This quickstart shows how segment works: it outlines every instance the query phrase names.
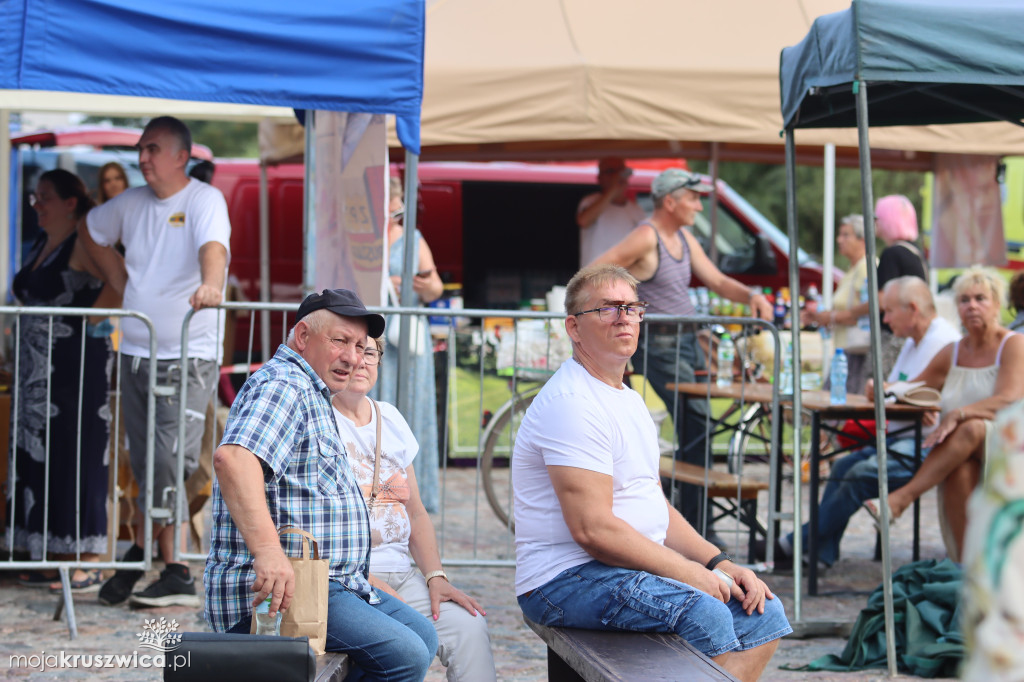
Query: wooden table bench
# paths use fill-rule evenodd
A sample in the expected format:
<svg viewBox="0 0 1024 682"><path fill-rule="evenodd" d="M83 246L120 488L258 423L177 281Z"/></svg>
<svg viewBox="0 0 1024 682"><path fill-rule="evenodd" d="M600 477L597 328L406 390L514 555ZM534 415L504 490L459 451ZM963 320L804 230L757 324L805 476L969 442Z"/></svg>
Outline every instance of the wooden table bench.
<svg viewBox="0 0 1024 682"><path fill-rule="evenodd" d="M769 483L748 478L741 479L734 474L674 460L662 457L659 474L664 478L705 488L709 502L716 510L708 521L708 527L713 526L714 522L724 517L735 517L749 528L748 549L748 561L753 562L753 545L758 534L765 536L766 530L757 517L757 507L758 493L769 489Z"/></svg>
<svg viewBox="0 0 1024 682"><path fill-rule="evenodd" d="M680 637L668 634L618 632L545 627L524 618L527 625L544 641L548 648L548 682L645 682L690 680L737 680Z"/></svg>
<svg viewBox="0 0 1024 682"><path fill-rule="evenodd" d="M315 682L342 682L349 672L351 667L350 662L346 654L332 652L328 652L317 657L317 664L315 678Z"/></svg>

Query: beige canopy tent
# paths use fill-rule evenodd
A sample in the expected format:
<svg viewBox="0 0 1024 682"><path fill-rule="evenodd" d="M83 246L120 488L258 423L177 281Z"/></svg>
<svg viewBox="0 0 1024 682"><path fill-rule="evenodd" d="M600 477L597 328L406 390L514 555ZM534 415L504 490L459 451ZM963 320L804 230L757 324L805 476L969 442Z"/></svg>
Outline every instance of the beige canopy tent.
<svg viewBox="0 0 1024 682"><path fill-rule="evenodd" d="M425 68L421 134L423 160L470 160L594 158L595 151L632 157L653 156L711 157L711 142L717 142L719 160L782 162L782 122L779 107L779 55L781 48L803 39L816 16L849 8L849 0L725 0L699 3L674 0L639 0L625 4L608 0L427 0ZM925 170L931 166L930 151L1024 155L1024 130L996 123L955 126L898 127L874 130L875 166ZM856 166L856 132L848 130L818 130L800 134L799 162L820 165L824 143L839 145L838 164Z"/></svg>

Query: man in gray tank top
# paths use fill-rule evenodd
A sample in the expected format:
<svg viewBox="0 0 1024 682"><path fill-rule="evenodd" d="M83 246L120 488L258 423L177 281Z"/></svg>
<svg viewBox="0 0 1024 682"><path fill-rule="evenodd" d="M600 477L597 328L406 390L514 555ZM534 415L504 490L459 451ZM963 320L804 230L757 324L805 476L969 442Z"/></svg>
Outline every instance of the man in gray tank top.
<svg viewBox="0 0 1024 682"><path fill-rule="evenodd" d="M701 176L678 168L670 168L656 177L651 189L655 207L650 219L640 224L620 242L598 257L595 262L621 265L639 280L638 297L650 304L646 312L690 317L697 312L688 292L692 275L696 275L709 289L730 300L750 305L753 315L762 319L771 319L772 307L761 293L722 273L706 255L694 236L685 227L693 225L697 213L703 210L701 196L713 189ZM632 360L634 370L645 375L655 391L670 409L678 403L682 413L682 401L665 387L669 382L695 382L695 372L707 366L696 339L694 325L664 324L644 322L641 326L641 338ZM673 415L681 446L675 455L678 460L705 466L705 425L709 406L706 400L689 399L684 414ZM695 529L703 530L703 489L690 485L680 485L679 510Z"/></svg>

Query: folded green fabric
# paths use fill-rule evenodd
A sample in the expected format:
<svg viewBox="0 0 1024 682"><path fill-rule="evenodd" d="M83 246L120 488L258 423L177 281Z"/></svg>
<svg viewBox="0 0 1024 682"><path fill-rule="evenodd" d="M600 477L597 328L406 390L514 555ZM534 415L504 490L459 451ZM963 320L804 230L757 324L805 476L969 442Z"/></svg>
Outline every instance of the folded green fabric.
<svg viewBox="0 0 1024 682"><path fill-rule="evenodd" d="M963 636L960 626L959 601L963 578L961 566L947 559L914 562L899 568L893 576L894 615L896 648L899 671L922 677L955 677L965 653ZM861 611L842 655L825 655L807 665L806 670L848 671L887 666L883 607L884 593L881 585L869 595L867 607Z"/></svg>

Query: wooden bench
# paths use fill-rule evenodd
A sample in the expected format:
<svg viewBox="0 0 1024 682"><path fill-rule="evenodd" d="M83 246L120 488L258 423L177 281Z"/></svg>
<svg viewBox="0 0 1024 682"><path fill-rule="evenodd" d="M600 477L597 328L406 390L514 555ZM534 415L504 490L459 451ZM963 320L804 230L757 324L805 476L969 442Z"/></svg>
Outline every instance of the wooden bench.
<svg viewBox="0 0 1024 682"><path fill-rule="evenodd" d="M347 655L342 653L328 652L317 657L317 664L315 678L315 682L342 682L350 671L351 666Z"/></svg>
<svg viewBox="0 0 1024 682"><path fill-rule="evenodd" d="M705 488L710 504L715 508L708 522L709 528L717 520L727 517L735 517L749 528L748 549L748 561L753 561L753 544L758 535L765 536L767 531L757 518L757 504L759 492L768 490L769 483L745 478L741 480L736 475L723 471L705 468L700 466L662 457L660 465L660 474L662 478Z"/></svg>
<svg viewBox="0 0 1024 682"><path fill-rule="evenodd" d="M523 618L527 625L544 641L548 648L548 682L645 682L690 680L737 680L677 635L649 633L614 632L546 627Z"/></svg>

